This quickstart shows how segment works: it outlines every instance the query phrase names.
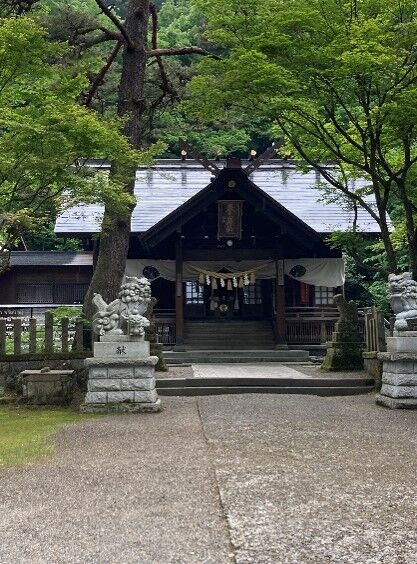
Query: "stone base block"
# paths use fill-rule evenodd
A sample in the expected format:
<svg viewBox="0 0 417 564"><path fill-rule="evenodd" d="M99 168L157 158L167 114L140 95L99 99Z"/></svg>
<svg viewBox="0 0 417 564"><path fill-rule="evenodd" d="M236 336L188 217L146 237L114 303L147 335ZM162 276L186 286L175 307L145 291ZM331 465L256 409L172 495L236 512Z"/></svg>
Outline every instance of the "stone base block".
<svg viewBox="0 0 417 564"><path fill-rule="evenodd" d="M147 391L155 389L155 379L151 377L146 378L133 379L117 378L107 378L103 379L93 378L89 378L88 385L88 391L94 392L99 391Z"/></svg>
<svg viewBox="0 0 417 564"><path fill-rule="evenodd" d="M414 336L398 336L394 337L387 337L387 352L398 353L417 353L417 338Z"/></svg>
<svg viewBox="0 0 417 564"><path fill-rule="evenodd" d="M125 403L85 403L80 406L80 411L83 413L124 413L155 413L160 412L162 408L160 399L158 399L154 402L144 403L137 402Z"/></svg>
<svg viewBox="0 0 417 564"><path fill-rule="evenodd" d="M376 403L383 406L393 409L417 409L417 398L394 398L379 394L376 397Z"/></svg>
<svg viewBox="0 0 417 564"><path fill-rule="evenodd" d="M116 359L109 357L107 358L88 358L85 363L89 370L88 389L82 409L83 412L98 412L102 413L119 412L147 412L159 411L159 398L156 390L155 371L155 365L158 361L158 357L149 357L145 359Z"/></svg>
<svg viewBox="0 0 417 564"><path fill-rule="evenodd" d="M383 384L381 388L381 395L382 395L394 398L413 398L417 399L417 386L411 386L395 385Z"/></svg>
<svg viewBox="0 0 417 564"><path fill-rule="evenodd" d="M363 360L362 355L363 347L363 343L359 342L340 343L332 342L326 342L326 355L321 366L321 370L326 371L363 370Z"/></svg>
<svg viewBox="0 0 417 564"><path fill-rule="evenodd" d="M384 372L382 378L382 383L393 386L413 386L417 387L417 373L396 373Z"/></svg>
<svg viewBox="0 0 417 564"><path fill-rule="evenodd" d="M381 393L376 398L377 403L393 409L417 409L417 356L412 352L408 351L402 352L400 350L404 343L404 339L407 339L406 348L412 348L408 341L411 339L417 341L417 337L395 337L391 338L390 345L391 350L385 353L378 353L378 359L383 361L383 369Z"/></svg>
<svg viewBox="0 0 417 564"><path fill-rule="evenodd" d="M107 357L118 358L142 359L150 357L150 345L148 341L101 341L94 343L94 357L99 358Z"/></svg>
<svg viewBox="0 0 417 564"><path fill-rule="evenodd" d="M139 403L137 402L152 403L158 400L156 389L148 391L102 391L87 392L85 399L85 404L96 403Z"/></svg>

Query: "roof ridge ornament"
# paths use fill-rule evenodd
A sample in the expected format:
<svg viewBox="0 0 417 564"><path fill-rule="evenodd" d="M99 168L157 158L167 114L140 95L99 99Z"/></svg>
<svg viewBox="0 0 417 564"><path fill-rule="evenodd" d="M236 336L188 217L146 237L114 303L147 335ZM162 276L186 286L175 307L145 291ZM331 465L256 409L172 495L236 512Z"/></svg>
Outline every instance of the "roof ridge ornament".
<svg viewBox="0 0 417 564"><path fill-rule="evenodd" d="M210 172L216 176L218 176L221 170L211 161L205 157L198 151L190 146L185 140L179 138L179 145L181 150L186 151L186 153L190 155L197 161L205 168Z"/></svg>
<svg viewBox="0 0 417 564"><path fill-rule="evenodd" d="M251 174L263 164L270 159L275 155L278 148L277 143L274 141L263 153L256 158L252 160L249 164L243 171L249 176Z"/></svg>

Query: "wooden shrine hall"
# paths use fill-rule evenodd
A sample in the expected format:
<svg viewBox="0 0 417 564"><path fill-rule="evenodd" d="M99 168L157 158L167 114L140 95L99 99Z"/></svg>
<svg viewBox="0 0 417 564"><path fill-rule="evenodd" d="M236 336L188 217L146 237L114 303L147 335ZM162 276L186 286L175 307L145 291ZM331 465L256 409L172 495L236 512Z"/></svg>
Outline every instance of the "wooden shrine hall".
<svg viewBox="0 0 417 564"><path fill-rule="evenodd" d="M322 181L313 170L304 174L286 161L264 159L254 163L231 159L219 162L210 162L197 156L194 160L176 161L160 160L151 169L138 169L136 187L137 205L132 218L132 232L126 274L147 277L152 281L152 291L158 302L155 313L160 340L166 345L190 348L251 348L264 349L292 345L319 344L328 339L332 331L336 314L333 302L334 292L342 290L344 283L344 263L340 253L326 244L326 237L335 229L348 230L352 225L354 213L342 209L339 204L323 204L317 185ZM56 226L56 234L66 237L80 237L87 249L92 249L94 235L99 233L102 210L98 205L86 205L68 210L59 217ZM371 234L378 232L378 227L366 212L360 210L356 217L357 228Z"/></svg>

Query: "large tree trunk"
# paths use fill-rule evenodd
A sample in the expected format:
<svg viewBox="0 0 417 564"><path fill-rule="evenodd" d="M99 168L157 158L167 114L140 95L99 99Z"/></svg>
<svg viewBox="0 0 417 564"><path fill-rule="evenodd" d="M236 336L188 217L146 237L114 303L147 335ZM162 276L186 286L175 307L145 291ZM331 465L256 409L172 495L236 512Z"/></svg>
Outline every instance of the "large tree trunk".
<svg viewBox="0 0 417 564"><path fill-rule="evenodd" d="M394 248L391 240L390 233L388 226L385 219L383 218L380 224L381 233L381 237L383 242L386 254L387 262L389 273L398 273L398 269L397 260Z"/></svg>
<svg viewBox="0 0 417 564"><path fill-rule="evenodd" d="M145 108L144 93L145 72L148 53L147 48L147 36L149 16L149 0L130 0L126 20L124 26L131 41L131 45L124 44L122 71L118 94L118 115L127 118L123 130L134 148L142 148L143 114ZM95 293L101 293L104 299L108 301L115 299L125 272L131 228L130 224L134 205L123 215L106 206L104 214L102 230L100 236L99 249L96 266L93 275L84 303L84 314L91 319L93 312L93 307L91 301ZM124 188L126 192L133 195L135 182L136 168L128 171L124 171L127 181ZM112 166L111 174L116 172Z"/></svg>

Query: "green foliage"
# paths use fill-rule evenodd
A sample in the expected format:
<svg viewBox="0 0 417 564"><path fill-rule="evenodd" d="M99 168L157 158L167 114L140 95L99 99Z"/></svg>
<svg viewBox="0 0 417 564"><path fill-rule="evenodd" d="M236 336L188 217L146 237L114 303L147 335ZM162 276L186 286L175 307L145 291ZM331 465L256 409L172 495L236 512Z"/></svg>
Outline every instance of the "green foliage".
<svg viewBox="0 0 417 564"><path fill-rule="evenodd" d="M40 224L52 219L58 208L71 206L81 201L112 202L122 213L131 203L131 196L124 190L125 174L142 159L149 159L151 155L140 154L132 150L128 141L120 132L120 122L103 119L94 112L80 106L76 101L86 84L86 78L70 65L60 62L68 48L65 44L48 40L45 30L29 16L15 19L0 19L0 152L2 156L0 168L0 245L4 248L14 247L25 234L36 232ZM80 159L100 158L110 160L118 165L118 174L109 179L107 175L93 175Z"/></svg>
<svg viewBox="0 0 417 564"><path fill-rule="evenodd" d="M54 324L57 325L61 322L63 318L67 318L71 321L69 322L73 322L77 319L82 317L82 306L76 307L71 306L65 307L67 306L61 306L63 307L53 308L53 314Z"/></svg>
<svg viewBox="0 0 417 564"><path fill-rule="evenodd" d="M240 126L257 117L270 120L272 136L285 140L281 153L299 158L301 166L314 166L332 186L333 196L365 208L384 229L386 211L396 205L399 209L399 222L403 222L408 252L408 264L417 274L416 249L416 192L414 188L417 169L417 73L416 55L417 19L414 0L405 0L394 5L388 0L291 0L261 0L255 4L246 0L195 0L193 4L204 13L207 19L207 39L223 49L223 60L204 59L200 62L198 75L193 78L188 89L192 99L185 104L188 114L205 123L230 121ZM392 242L385 229L382 234L390 270L399 268L392 251ZM373 193L379 200L379 210L369 205L367 196ZM358 189L351 183L360 177L368 184ZM333 168L321 166L330 161Z"/></svg>

